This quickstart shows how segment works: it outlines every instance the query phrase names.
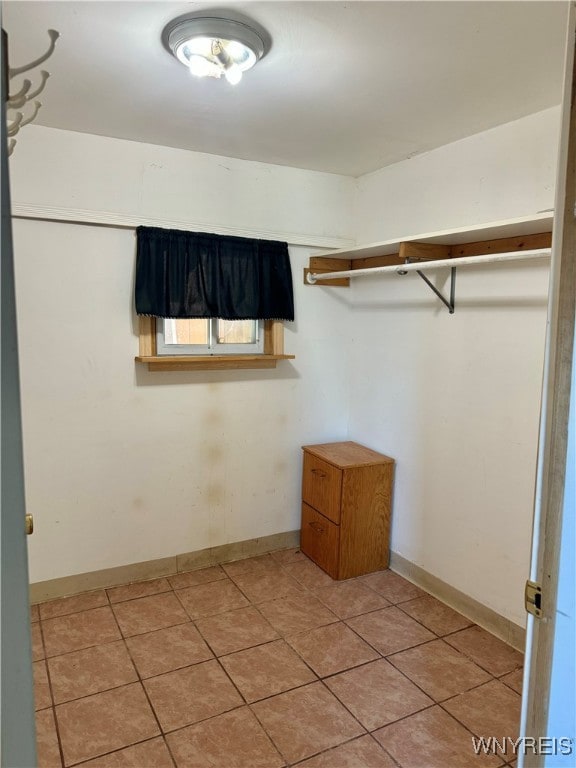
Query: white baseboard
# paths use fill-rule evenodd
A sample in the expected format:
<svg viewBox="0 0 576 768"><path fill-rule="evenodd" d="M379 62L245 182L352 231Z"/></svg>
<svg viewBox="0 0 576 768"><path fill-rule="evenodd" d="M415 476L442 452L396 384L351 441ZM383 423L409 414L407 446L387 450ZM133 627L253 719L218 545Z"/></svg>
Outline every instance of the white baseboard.
<svg viewBox="0 0 576 768"><path fill-rule="evenodd" d="M93 590L112 587L137 581L151 579L263 554L274 551L299 546L300 530L295 530L258 538L242 541L159 559L131 564L34 583L30 585L30 602L36 603ZM525 632L523 628L411 562L395 552L391 552L390 568L397 573L434 596L522 652L525 642Z"/></svg>
<svg viewBox="0 0 576 768"><path fill-rule="evenodd" d="M524 653L525 641L525 629L452 586L441 580L395 552L391 552L390 568L397 573L429 593L518 650Z"/></svg>
<svg viewBox="0 0 576 768"><path fill-rule="evenodd" d="M30 600L32 604L93 590L111 587L138 581L173 575L179 572L197 569L267 553L278 550L299 546L300 531L296 530L233 543L159 559L131 564L34 583L30 585Z"/></svg>

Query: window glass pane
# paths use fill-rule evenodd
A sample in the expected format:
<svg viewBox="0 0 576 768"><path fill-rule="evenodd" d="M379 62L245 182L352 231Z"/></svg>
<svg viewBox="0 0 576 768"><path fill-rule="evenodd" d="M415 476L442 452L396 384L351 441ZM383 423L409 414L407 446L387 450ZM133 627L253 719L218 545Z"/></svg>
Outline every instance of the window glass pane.
<svg viewBox="0 0 576 768"><path fill-rule="evenodd" d="M237 321L221 320L217 320L217 340L218 344L255 344L257 340L257 331L258 321L254 320L241 320Z"/></svg>
<svg viewBox="0 0 576 768"><path fill-rule="evenodd" d="M207 345L209 340L208 327L208 320L204 319L165 319L164 324L165 344L170 345Z"/></svg>

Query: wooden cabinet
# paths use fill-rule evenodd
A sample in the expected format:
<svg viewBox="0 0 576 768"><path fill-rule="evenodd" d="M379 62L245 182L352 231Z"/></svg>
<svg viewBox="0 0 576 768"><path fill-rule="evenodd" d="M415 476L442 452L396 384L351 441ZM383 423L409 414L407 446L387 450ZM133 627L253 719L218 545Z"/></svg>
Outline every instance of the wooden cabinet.
<svg viewBox="0 0 576 768"><path fill-rule="evenodd" d="M327 444L304 446L302 494L301 550L335 579L345 579L387 568L389 563L389 539L394 460L353 442L341 442Z"/></svg>

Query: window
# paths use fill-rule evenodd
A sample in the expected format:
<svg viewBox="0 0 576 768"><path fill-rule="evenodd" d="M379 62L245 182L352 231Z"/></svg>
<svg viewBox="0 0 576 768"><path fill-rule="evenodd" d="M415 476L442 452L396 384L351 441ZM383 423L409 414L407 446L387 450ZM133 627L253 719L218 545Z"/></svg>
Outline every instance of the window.
<svg viewBox="0 0 576 768"><path fill-rule="evenodd" d="M139 355L135 357L137 362L147 364L149 371L178 371L275 368L279 360L293 359L294 355L284 355L284 326L282 321L269 320L257 321L218 321L178 319L174 321L151 317L141 316L139 320ZM254 338L258 339L259 351L253 350ZM256 333L249 328L252 322L259 328ZM210 327L214 328L216 342L212 341Z"/></svg>
<svg viewBox="0 0 576 768"><path fill-rule="evenodd" d="M225 320L215 319L158 319L156 323L156 345L157 355L214 355L263 354L264 348L264 320Z"/></svg>
<svg viewBox="0 0 576 768"><path fill-rule="evenodd" d="M290 359L294 356L284 354L282 322L294 320L293 284L287 243L138 226L135 291L135 306L139 319L139 354L135 360L148 365L150 371L256 368L275 368L278 360Z"/></svg>

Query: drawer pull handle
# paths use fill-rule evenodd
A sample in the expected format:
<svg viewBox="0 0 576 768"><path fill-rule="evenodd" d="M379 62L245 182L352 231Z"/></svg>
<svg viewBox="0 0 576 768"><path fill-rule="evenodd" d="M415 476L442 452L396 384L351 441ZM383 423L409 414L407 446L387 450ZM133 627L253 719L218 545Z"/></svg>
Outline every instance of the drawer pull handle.
<svg viewBox="0 0 576 768"><path fill-rule="evenodd" d="M326 473L323 471L319 469L312 469L312 474L313 474L318 477L323 478L327 477L326 476Z"/></svg>
<svg viewBox="0 0 576 768"><path fill-rule="evenodd" d="M320 524L316 522L310 522L309 524L315 532L322 533L324 532L324 527Z"/></svg>

